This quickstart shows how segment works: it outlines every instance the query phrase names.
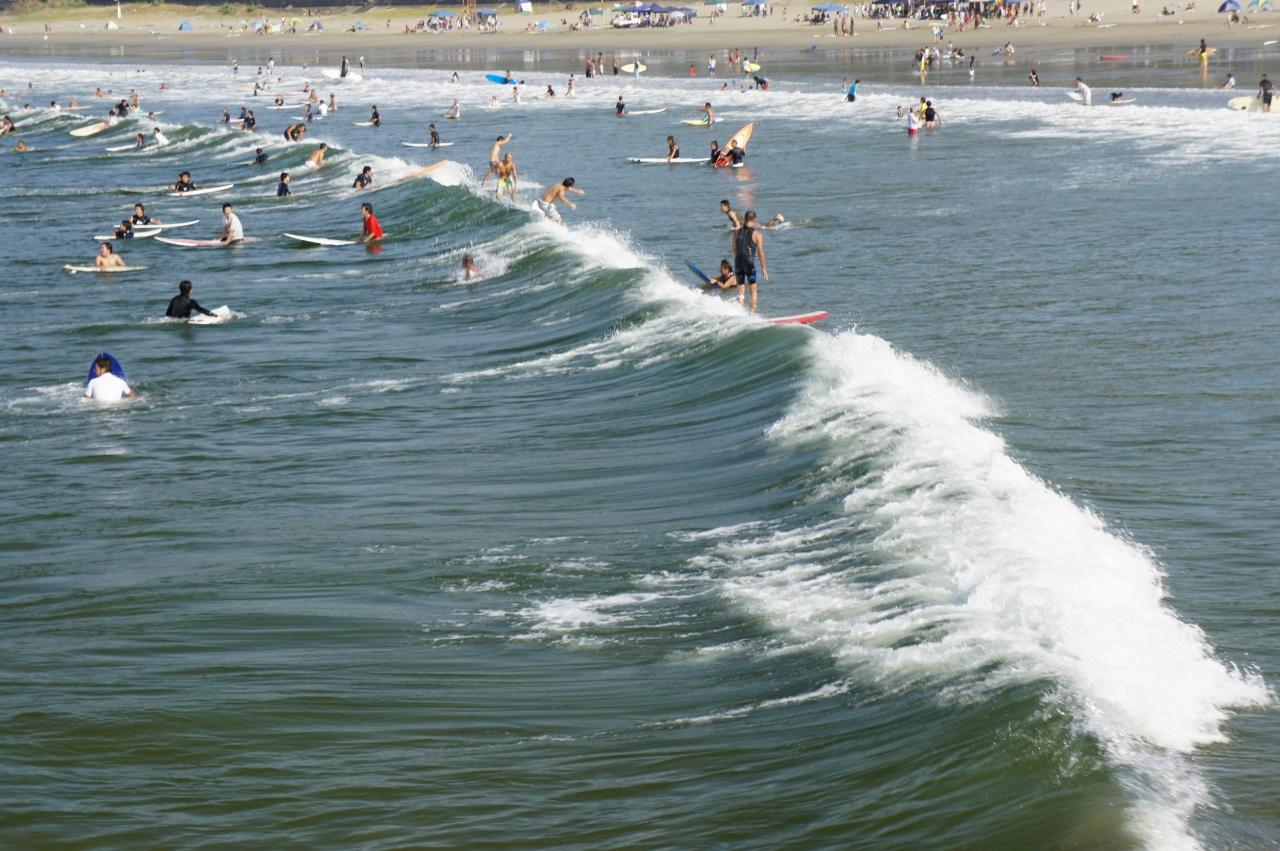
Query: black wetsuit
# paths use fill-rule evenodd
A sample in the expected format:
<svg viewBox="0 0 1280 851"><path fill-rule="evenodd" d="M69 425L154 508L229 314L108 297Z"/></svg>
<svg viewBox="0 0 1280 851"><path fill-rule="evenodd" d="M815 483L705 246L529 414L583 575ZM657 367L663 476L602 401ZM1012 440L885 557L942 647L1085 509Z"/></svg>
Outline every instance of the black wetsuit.
<svg viewBox="0 0 1280 851"><path fill-rule="evenodd" d="M431 146L440 146L440 140L439 135L437 131L431 131L430 142Z"/></svg>
<svg viewBox="0 0 1280 851"><path fill-rule="evenodd" d="M282 181L278 184L277 193L277 197L288 197L292 194L288 184Z"/></svg>
<svg viewBox="0 0 1280 851"><path fill-rule="evenodd" d="M381 122L379 113L376 110L372 112L370 121L374 127L380 127Z"/></svg>
<svg viewBox="0 0 1280 851"><path fill-rule="evenodd" d="M742 148L735 146L729 150L729 155L734 165L742 164L745 159L745 152Z"/></svg>
<svg viewBox="0 0 1280 851"><path fill-rule="evenodd" d="M260 165L266 163L268 159L268 155L264 152L256 155L255 158L254 163Z"/></svg>
<svg viewBox="0 0 1280 851"><path fill-rule="evenodd" d="M180 181L174 185L174 191L180 193L191 191L197 189L196 184L193 182L184 183Z"/></svg>
<svg viewBox="0 0 1280 851"><path fill-rule="evenodd" d="M166 317L188 319L193 310L202 314L211 316L216 315L201 306L188 296L180 294L171 298L166 311Z"/></svg>
<svg viewBox="0 0 1280 851"><path fill-rule="evenodd" d="M363 189L370 185L373 181L372 175L363 172L356 177L352 188Z"/></svg>
<svg viewBox="0 0 1280 851"><path fill-rule="evenodd" d="M754 285L756 281L755 257L758 250L753 239L756 229L745 225L735 230L733 243L734 247L734 256L735 274L739 282L743 284Z"/></svg>
<svg viewBox="0 0 1280 851"><path fill-rule="evenodd" d="M151 222L150 216L134 214L131 218L131 223L134 225L149 225Z"/></svg>

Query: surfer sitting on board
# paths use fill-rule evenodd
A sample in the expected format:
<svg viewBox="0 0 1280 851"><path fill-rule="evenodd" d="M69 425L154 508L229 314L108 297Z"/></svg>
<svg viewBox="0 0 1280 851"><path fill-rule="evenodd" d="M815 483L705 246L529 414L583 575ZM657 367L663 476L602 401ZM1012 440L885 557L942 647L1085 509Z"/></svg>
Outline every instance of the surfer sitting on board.
<svg viewBox="0 0 1280 851"><path fill-rule="evenodd" d="M204 308L191 298L192 284L189 280L182 280L179 285L179 295L173 297L168 303L165 316L169 318L188 319L193 310L207 316L216 316L213 312Z"/></svg>
<svg viewBox="0 0 1280 851"><path fill-rule="evenodd" d="M128 219L123 219L114 232L114 238L118 240L126 239L130 239L134 237L132 222Z"/></svg>
<svg viewBox="0 0 1280 851"><path fill-rule="evenodd" d="M139 225L160 224L159 220L149 217L143 204L139 203L134 205L134 210L130 221L134 225Z"/></svg>
<svg viewBox="0 0 1280 851"><path fill-rule="evenodd" d="M509 133L504 137L497 137L495 142L491 145L488 162L489 168L487 172L482 179L481 184L482 189L491 175L499 175L500 171L499 167L501 158L500 149L511 140L513 134Z"/></svg>
<svg viewBox="0 0 1280 851"><path fill-rule="evenodd" d="M366 165L356 177L352 185L352 189L365 189L373 183L374 179L371 166Z"/></svg>
<svg viewBox="0 0 1280 851"><path fill-rule="evenodd" d="M223 218L223 231L218 240L227 245L241 243L244 239L243 227L238 217L234 212L231 203L226 203L222 206Z"/></svg>
<svg viewBox="0 0 1280 851"><path fill-rule="evenodd" d="M380 241L383 237L383 233L379 221L374 215L372 205L368 203L361 204L361 211L363 222L362 233L358 241L368 243Z"/></svg>
<svg viewBox="0 0 1280 851"><path fill-rule="evenodd" d="M680 151L678 143L672 135L668 135L667 140L668 147L667 162L669 163L680 157Z"/></svg>
<svg viewBox="0 0 1280 851"><path fill-rule="evenodd" d="M765 280L769 280L763 238L757 225L758 217L754 210L748 210L745 214L742 226L734 232L734 268L735 274L741 283L750 289L750 310L753 314L757 309L756 259L759 259L761 273Z"/></svg>
<svg viewBox="0 0 1280 851"><path fill-rule="evenodd" d="M105 242L100 245L99 253L94 262L95 268L104 269L122 267L126 265L124 259L119 255L115 253L111 242Z"/></svg>
<svg viewBox="0 0 1280 851"><path fill-rule="evenodd" d="M175 192L180 193L192 191L197 188L196 184L192 181L191 175L187 170L180 173L176 183L170 187Z"/></svg>
<svg viewBox="0 0 1280 851"><path fill-rule="evenodd" d="M572 209L576 209L576 205L566 197L566 192L584 196L586 191L575 188L575 179L567 176L565 179L549 188L537 202L538 209L550 220L560 224L562 220L553 202L560 201Z"/></svg>
<svg viewBox="0 0 1280 851"><path fill-rule="evenodd" d="M112 363L109 357L103 356L96 359L94 363L95 376L85 387L84 398L105 402L117 402L126 397L130 397L134 394L125 380L112 373Z"/></svg>
<svg viewBox="0 0 1280 851"><path fill-rule="evenodd" d="M430 123L428 127L430 140L429 140L431 148L434 149L440 146L441 142L439 134L434 123Z"/></svg>

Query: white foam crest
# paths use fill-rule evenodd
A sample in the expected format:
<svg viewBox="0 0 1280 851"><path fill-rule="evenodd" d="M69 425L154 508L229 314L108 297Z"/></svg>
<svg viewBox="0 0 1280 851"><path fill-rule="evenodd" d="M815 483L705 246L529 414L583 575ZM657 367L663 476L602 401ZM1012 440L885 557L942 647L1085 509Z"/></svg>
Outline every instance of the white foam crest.
<svg viewBox="0 0 1280 851"><path fill-rule="evenodd" d="M1195 846L1187 823L1196 805L1208 799L1204 784L1181 755L1222 739L1230 708L1265 705L1273 698L1260 677L1215 659L1204 634L1167 607L1160 567L1148 551L1110 530L1102 520L1040 481L1009 457L1003 440L972 422L990 411L990 403L873 336L848 333L813 338L814 374L798 401L770 431L770 438L784 444L816 444L825 451L823 496L843 497L844 515L823 524L719 543L705 557L727 569L725 592L793 638L826 649L840 661L887 687L950 683L945 699L962 699L1008 682L1055 682L1054 694L1119 765L1135 771L1147 839L1161 847ZM859 567L841 566L829 553L836 543ZM863 542L851 552L850 532Z"/></svg>
<svg viewBox="0 0 1280 851"><path fill-rule="evenodd" d="M531 622L534 633L539 635L574 632L595 627L613 625L631 620L636 613L632 608L660 599L664 595L657 593L625 592L615 594L557 598L537 602L519 611L518 616Z"/></svg>

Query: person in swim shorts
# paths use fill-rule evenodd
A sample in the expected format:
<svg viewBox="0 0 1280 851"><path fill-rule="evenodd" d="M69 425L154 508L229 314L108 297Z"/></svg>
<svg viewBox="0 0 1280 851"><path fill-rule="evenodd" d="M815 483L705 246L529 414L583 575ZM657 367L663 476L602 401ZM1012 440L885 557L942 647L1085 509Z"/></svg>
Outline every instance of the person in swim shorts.
<svg viewBox="0 0 1280 851"><path fill-rule="evenodd" d="M498 165L498 178L495 198L501 198L504 191L508 192L510 199L515 202L518 180L518 170L512 156L508 151Z"/></svg>
<svg viewBox="0 0 1280 851"><path fill-rule="evenodd" d="M769 280L763 238L757 225L758 217L754 210L748 210L743 217L743 225L734 232L734 271L738 281L750 290L750 309L753 314L756 310L758 302L756 260L759 259L760 271L765 280Z"/></svg>
<svg viewBox="0 0 1280 851"><path fill-rule="evenodd" d="M512 133L507 133L505 137L497 137L495 142L491 146L488 161L489 169L483 177L480 185L482 189L491 175L499 175L499 168L501 156L500 150L505 145L511 141Z"/></svg>
<svg viewBox="0 0 1280 851"><path fill-rule="evenodd" d="M538 209L550 220L560 224L562 220L555 206L555 201L560 201L571 209L576 209L576 205L566 197L567 193L586 195L585 191L575 187L575 179L567 176L565 179L549 188L537 202Z"/></svg>

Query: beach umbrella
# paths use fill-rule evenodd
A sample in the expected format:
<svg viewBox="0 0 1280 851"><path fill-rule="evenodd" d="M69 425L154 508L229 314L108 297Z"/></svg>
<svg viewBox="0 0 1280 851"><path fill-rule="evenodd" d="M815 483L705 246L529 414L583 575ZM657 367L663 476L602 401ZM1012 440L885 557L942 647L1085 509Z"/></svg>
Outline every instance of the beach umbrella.
<svg viewBox="0 0 1280 851"><path fill-rule="evenodd" d="M1241 11L1241 7L1237 0L1226 0L1218 8L1219 13L1229 12L1233 11L1237 12Z"/></svg>
<svg viewBox="0 0 1280 851"><path fill-rule="evenodd" d="M476 12L477 15L486 17L488 16L492 16L496 17L497 13L495 9L489 8L485 8L483 9L477 9Z"/></svg>
<svg viewBox="0 0 1280 851"><path fill-rule="evenodd" d="M741 5L755 7L767 5L767 0L741 0Z"/></svg>

